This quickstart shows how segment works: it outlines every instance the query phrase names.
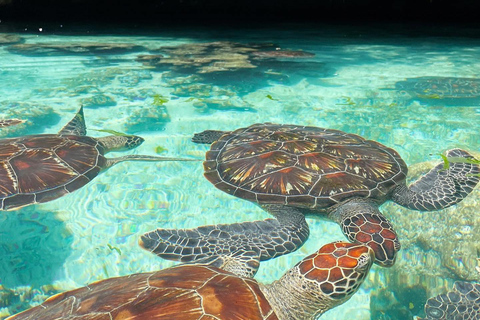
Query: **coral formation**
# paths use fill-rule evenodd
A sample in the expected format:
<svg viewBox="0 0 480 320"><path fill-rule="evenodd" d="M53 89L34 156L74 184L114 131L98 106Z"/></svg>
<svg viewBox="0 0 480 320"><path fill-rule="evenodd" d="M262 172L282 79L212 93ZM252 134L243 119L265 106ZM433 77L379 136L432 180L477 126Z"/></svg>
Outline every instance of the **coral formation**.
<svg viewBox="0 0 480 320"><path fill-rule="evenodd" d="M83 43L30 43L14 44L7 47L7 50L12 53L26 55L55 55L62 54L60 55L71 54L118 54L145 50L143 47L127 43L103 43L85 42Z"/></svg>

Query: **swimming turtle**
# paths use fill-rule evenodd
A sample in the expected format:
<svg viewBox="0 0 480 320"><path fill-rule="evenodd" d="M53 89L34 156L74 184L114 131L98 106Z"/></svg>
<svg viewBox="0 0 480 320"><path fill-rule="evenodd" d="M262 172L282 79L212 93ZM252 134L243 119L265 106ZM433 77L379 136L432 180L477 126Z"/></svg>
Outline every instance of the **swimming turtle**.
<svg viewBox="0 0 480 320"><path fill-rule="evenodd" d="M265 123L253 125L230 132L208 130L194 136L193 141L199 143L213 143L204 160L205 177L217 188L235 196L255 202L276 218L262 221L207 226L187 230L159 229L143 234L142 239L145 248L166 259L191 261L247 244L260 250L262 261L295 251L307 240L310 232L304 216L308 214L324 216L338 223L349 240L366 244L374 250L377 264L384 266L393 266L400 244L392 225L379 210L379 206L388 199L413 210L435 210L448 207L460 201L470 193L479 180L478 176L472 175L480 172L479 165L464 163L453 163L447 170L440 164L409 186L406 185L407 166L396 151L377 142L337 130L314 127ZM449 157L473 158L468 152L454 148L445 154Z"/></svg>
<svg viewBox="0 0 480 320"><path fill-rule="evenodd" d="M139 155L128 155L116 158L104 158L106 152L132 149L143 143L144 139L138 136L131 135L94 138L86 136L86 128L84 120L83 107L78 112L72 120L56 134L44 134L25 136L0 140L0 210L14 210L28 205L50 201L72 192L88 183L102 171L122 161L130 160L145 161L180 161L193 159L170 158Z"/></svg>
<svg viewBox="0 0 480 320"><path fill-rule="evenodd" d="M480 284L463 281L458 281L454 283L452 291L430 298L425 305L424 311L425 309L426 318L418 320L480 320Z"/></svg>
<svg viewBox="0 0 480 320"><path fill-rule="evenodd" d="M117 320L121 319L138 320L148 319L169 320L217 319L228 320L297 320L315 319L324 312L347 301L358 289L365 278L373 262L374 256L371 249L361 244L336 242L325 245L315 253L305 258L288 271L278 280L270 284L261 284L251 278L259 265L259 251L246 251L236 252L224 257L221 265L209 264L187 264L176 266L159 271L112 278L96 282L85 287L55 295L40 305L8 318L8 320L29 320L48 319L79 320L94 319Z"/></svg>
<svg viewBox="0 0 480 320"><path fill-rule="evenodd" d="M480 79L470 78L442 77L419 77L415 78L408 78L403 81L395 82L395 89L405 91L419 98L434 99L461 99L476 98L480 97Z"/></svg>
<svg viewBox="0 0 480 320"><path fill-rule="evenodd" d="M24 122L24 120L16 119L4 119L0 120L0 128L10 126L19 124Z"/></svg>

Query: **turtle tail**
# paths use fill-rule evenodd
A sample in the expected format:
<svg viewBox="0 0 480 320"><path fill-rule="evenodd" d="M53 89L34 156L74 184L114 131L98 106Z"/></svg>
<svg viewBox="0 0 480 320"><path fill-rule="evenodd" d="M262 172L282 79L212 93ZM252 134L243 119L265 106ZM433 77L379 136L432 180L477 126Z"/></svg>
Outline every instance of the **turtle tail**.
<svg viewBox="0 0 480 320"><path fill-rule="evenodd" d="M463 200L473 189L479 181L480 177L480 166L473 161L464 161L467 160L474 160L474 157L464 150L458 149L453 149L446 152L446 158L457 158L459 161L450 162L447 169L443 163L436 166L423 176L409 186L403 185L396 188L392 196L392 200L398 204L413 210L429 211L442 209L453 205Z"/></svg>

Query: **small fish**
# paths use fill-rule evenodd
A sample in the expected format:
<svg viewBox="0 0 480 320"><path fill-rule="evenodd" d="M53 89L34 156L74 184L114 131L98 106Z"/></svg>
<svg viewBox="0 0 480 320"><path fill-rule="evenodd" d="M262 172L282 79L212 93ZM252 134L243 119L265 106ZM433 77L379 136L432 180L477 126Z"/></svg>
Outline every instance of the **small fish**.
<svg viewBox="0 0 480 320"><path fill-rule="evenodd" d="M167 151L169 150L161 146L157 146L155 149L155 153L159 154L163 152Z"/></svg>
<svg viewBox="0 0 480 320"><path fill-rule="evenodd" d="M269 94L265 96L267 97L265 98L267 98L273 101L279 101L279 100L274 98Z"/></svg>
<svg viewBox="0 0 480 320"><path fill-rule="evenodd" d="M166 98L159 94L155 94L153 97L153 101L152 105L157 106L161 106L165 103L169 101L170 100Z"/></svg>
<svg viewBox="0 0 480 320"><path fill-rule="evenodd" d="M336 103L336 105L355 105L356 103L352 101L350 97L342 96L341 98L345 99L345 103Z"/></svg>

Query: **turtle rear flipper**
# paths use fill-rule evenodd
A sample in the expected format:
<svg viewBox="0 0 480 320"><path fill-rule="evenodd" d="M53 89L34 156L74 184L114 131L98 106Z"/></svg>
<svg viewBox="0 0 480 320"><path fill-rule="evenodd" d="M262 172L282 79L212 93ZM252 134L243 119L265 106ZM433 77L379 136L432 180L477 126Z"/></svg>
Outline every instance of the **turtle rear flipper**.
<svg viewBox="0 0 480 320"><path fill-rule="evenodd" d="M285 213L279 213L276 219L268 219L261 221L205 226L192 229L158 229L141 235L140 246L165 259L185 262L212 261L219 257L230 255L239 250L259 252L260 261L268 260L297 250L308 239L309 231L304 215L298 212L293 208L286 208Z"/></svg>
<svg viewBox="0 0 480 320"><path fill-rule="evenodd" d="M407 208L416 210L427 211L442 209L453 205L464 199L473 189L479 181L480 167L478 164L463 162L451 162L448 169L445 169L443 163L436 166L415 182L408 187L404 185L396 188L392 197L393 201ZM450 158L454 157L459 158L474 159L472 155L465 151L460 149L453 149L446 152L446 157Z"/></svg>

